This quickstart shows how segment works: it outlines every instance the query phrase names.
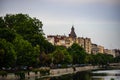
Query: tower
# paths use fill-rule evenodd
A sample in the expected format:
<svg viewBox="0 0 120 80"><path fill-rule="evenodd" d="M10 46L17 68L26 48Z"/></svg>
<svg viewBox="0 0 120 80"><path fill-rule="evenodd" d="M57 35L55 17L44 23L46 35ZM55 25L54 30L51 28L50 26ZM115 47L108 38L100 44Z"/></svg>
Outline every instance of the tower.
<svg viewBox="0 0 120 80"><path fill-rule="evenodd" d="M76 38L77 37L75 31L74 32L74 27L72 25L71 31L69 35L69 37Z"/></svg>

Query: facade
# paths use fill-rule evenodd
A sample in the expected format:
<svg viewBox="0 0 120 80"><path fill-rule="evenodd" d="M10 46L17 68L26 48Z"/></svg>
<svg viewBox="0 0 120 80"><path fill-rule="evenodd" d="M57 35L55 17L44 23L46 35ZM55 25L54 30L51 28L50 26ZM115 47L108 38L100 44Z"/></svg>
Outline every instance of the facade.
<svg viewBox="0 0 120 80"><path fill-rule="evenodd" d="M115 51L113 50L108 49L104 49L104 53L107 54L113 55L114 58L115 56Z"/></svg>
<svg viewBox="0 0 120 80"><path fill-rule="evenodd" d="M91 39L89 38L85 38L84 41L84 48L86 51L86 52L90 54L91 52Z"/></svg>
<svg viewBox="0 0 120 80"><path fill-rule="evenodd" d="M72 25L71 31L68 37L63 35L49 35L47 36L47 40L54 45L64 46L68 48L69 47L74 43L77 43L78 44L86 50L86 52L90 54L91 52L91 39L90 38L86 38L80 37L77 38L77 36L74 30L74 28Z"/></svg>
<svg viewBox="0 0 120 80"><path fill-rule="evenodd" d="M111 50L107 49L104 49L104 47L100 45L94 44L92 43L90 38L78 37L77 36L75 32L75 30L73 26L72 26L69 36L61 35L49 35L47 36L47 40L54 45L65 46L66 48L70 47L73 43L77 43L78 44L85 49L87 53L91 54L92 52L92 54L103 53L110 54L114 56L114 57L119 56L120 56L120 50L118 49Z"/></svg>
<svg viewBox="0 0 120 80"><path fill-rule="evenodd" d="M94 44L92 44L92 46L91 53L94 54L100 53L104 53L104 47L100 45Z"/></svg>
<svg viewBox="0 0 120 80"><path fill-rule="evenodd" d="M72 25L71 31L69 35L69 37L74 38L78 37L77 36L74 30L74 27Z"/></svg>
<svg viewBox="0 0 120 80"><path fill-rule="evenodd" d="M80 45L81 47L85 48L84 42L84 38L82 37L78 37L76 41L76 43Z"/></svg>
<svg viewBox="0 0 120 80"><path fill-rule="evenodd" d="M100 45L98 45L98 52L100 53L104 53L104 47Z"/></svg>
<svg viewBox="0 0 120 80"><path fill-rule="evenodd" d="M115 55L115 57L116 57L120 56L120 50L118 49L113 49L113 51Z"/></svg>
<svg viewBox="0 0 120 80"><path fill-rule="evenodd" d="M98 45L96 44L92 44L91 54L92 53L93 54L97 54L99 52Z"/></svg>

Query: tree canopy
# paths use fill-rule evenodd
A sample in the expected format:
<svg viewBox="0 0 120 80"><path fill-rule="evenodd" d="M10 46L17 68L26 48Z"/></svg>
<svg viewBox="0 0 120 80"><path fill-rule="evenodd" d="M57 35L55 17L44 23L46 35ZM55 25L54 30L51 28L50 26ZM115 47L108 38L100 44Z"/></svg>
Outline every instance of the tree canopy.
<svg viewBox="0 0 120 80"><path fill-rule="evenodd" d="M44 36L44 33L42 28L43 24L42 23L39 19L33 18L26 14L7 14L6 16L0 17L0 68L4 67L8 67L25 66L30 66L34 67L45 66L47 65L48 67L51 63L58 64L90 64L103 65L114 61L116 62L120 61L118 56L113 61L113 56L107 54L103 54L99 53L95 55L93 55L87 54L85 50L78 44L74 43L73 45L68 48L61 46L55 46L48 42Z"/></svg>
<svg viewBox="0 0 120 80"><path fill-rule="evenodd" d="M47 54L53 51L54 50L54 46L45 39L42 27L43 25L41 21L35 18L28 17L30 16L26 14L7 14L6 16L2 17L0 17L0 56L1 54L0 61L1 66L0 67L12 67L12 63L15 66L34 66L33 63L36 65L39 64L40 60L39 61L40 54L41 52L45 52Z"/></svg>

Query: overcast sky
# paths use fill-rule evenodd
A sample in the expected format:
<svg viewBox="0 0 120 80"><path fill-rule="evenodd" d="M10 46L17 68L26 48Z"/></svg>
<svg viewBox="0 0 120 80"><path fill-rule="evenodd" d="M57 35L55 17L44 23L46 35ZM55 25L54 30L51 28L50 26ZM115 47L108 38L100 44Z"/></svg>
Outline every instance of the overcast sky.
<svg viewBox="0 0 120 80"><path fill-rule="evenodd" d="M70 32L72 25L74 25L75 29L75 31L78 37L87 37L91 38L93 44L94 43L104 46L106 48L111 49L118 48L120 49L120 7L120 0L0 0L0 16L4 16L7 14L14 14L18 13L29 14L31 17L35 17L41 20L43 24L43 29L45 34L48 35L55 35L59 34L60 35L64 35L64 33L67 37Z"/></svg>

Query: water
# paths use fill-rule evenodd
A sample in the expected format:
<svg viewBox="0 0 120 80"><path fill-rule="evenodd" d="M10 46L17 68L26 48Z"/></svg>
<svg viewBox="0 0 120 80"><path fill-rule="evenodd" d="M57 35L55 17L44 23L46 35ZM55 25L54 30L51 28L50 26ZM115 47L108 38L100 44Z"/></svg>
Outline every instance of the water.
<svg viewBox="0 0 120 80"><path fill-rule="evenodd" d="M63 75L63 76L49 77L41 78L40 76L36 76L26 77L26 79L24 80L120 80L120 70L99 70L97 71L90 71L78 72L73 74ZM14 79L14 75L12 74L10 75L8 75L8 79L4 78L6 79L2 78L0 78L0 80L20 80L18 79ZM31 75L33 74L35 73L31 73Z"/></svg>
<svg viewBox="0 0 120 80"><path fill-rule="evenodd" d="M65 76L52 77L40 79L36 79L39 80L120 80L120 70L99 70L99 71L85 72L79 72L75 74L63 75Z"/></svg>
<svg viewBox="0 0 120 80"><path fill-rule="evenodd" d="M94 71L91 73L96 74L97 74L97 76L95 75L92 76L93 79L98 80L120 80L120 70L103 70L99 71Z"/></svg>

